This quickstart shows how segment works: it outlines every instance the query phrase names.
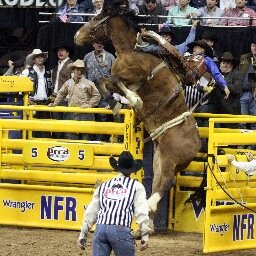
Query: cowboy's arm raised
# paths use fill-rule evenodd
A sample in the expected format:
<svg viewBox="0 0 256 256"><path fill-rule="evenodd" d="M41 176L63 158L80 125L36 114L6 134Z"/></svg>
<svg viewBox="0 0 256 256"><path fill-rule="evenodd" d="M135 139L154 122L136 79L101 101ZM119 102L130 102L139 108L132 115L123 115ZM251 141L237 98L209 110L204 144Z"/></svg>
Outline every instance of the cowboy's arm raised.
<svg viewBox="0 0 256 256"><path fill-rule="evenodd" d="M195 20L193 23L188 36L184 42L178 45L175 45L175 48L178 50L179 54L183 55L189 48L187 46L188 44L193 42L195 41L196 33L196 29L197 25L199 22L199 20Z"/></svg>
<svg viewBox="0 0 256 256"><path fill-rule="evenodd" d="M205 62L207 69L207 70L213 77L216 82L217 86L218 86L224 90L225 94L225 99L229 97L230 92L228 88L226 80L225 80L220 72L219 68L217 66L211 58L207 57L205 57Z"/></svg>

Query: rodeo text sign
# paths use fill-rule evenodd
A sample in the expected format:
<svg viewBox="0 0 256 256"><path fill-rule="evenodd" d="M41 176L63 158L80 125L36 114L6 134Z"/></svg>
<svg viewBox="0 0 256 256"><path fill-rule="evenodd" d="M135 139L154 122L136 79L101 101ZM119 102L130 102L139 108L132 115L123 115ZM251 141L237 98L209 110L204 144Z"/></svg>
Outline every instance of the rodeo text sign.
<svg viewBox="0 0 256 256"><path fill-rule="evenodd" d="M0 0L0 8L3 7L21 7L25 8L28 7L43 8L41 7L49 8L58 6L62 5L63 1L64 0Z"/></svg>

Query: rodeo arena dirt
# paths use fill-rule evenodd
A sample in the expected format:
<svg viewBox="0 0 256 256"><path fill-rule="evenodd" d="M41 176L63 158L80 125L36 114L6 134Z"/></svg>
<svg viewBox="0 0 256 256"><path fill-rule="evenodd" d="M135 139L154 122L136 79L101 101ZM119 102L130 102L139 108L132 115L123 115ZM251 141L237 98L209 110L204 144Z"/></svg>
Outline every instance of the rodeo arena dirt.
<svg viewBox="0 0 256 256"><path fill-rule="evenodd" d="M38 229L10 227L5 227L1 226L0 231L1 236L0 243L0 256L18 256L16 255L25 256L66 256L91 255L92 249L91 243L93 234L89 235L86 251L81 251L78 247L76 242L80 231L53 230L45 229ZM202 240L203 238L201 234L191 233L170 232L165 234L158 234L150 237L149 248L145 251L141 252L137 251L137 256L144 256L148 255L161 256L193 256L202 255ZM210 255L223 256L227 255L238 256L256 256L256 250L244 250L242 251L238 251L207 254Z"/></svg>
<svg viewBox="0 0 256 256"><path fill-rule="evenodd" d="M256 125L256 116L240 115L224 114L194 113L194 109L201 100L215 89L211 73L203 77L207 70L204 57L200 56L200 66L205 72L201 74L206 87L199 86L204 96L191 108L187 107L181 85L195 84L194 78L202 78L192 72L185 58L181 57L171 44L155 33L145 31L137 35L138 16L127 10L121 1L105 0L101 13L81 26L77 23L65 26L53 21L39 29L36 49L29 54L33 64L34 58L46 62L48 52L49 66L53 66L56 56L49 56L53 48L52 39L69 38L74 45L58 44L60 49L80 56L66 67L74 73L75 86L84 75L85 65L81 59L83 51L87 51L92 44L102 45L104 40L110 40L117 56L106 79L99 84L102 93L109 97L114 93L119 93L120 101L109 110L110 102L100 106L101 96L97 88L92 85L95 96L95 103L66 106L60 104L61 93L43 100L31 100L31 93L35 93L37 74L33 79L15 74L0 77L0 256L61 256L92 255L94 228L88 233L85 250L80 249L77 242L85 210L88 219L93 208L95 213L101 213L98 207L88 207L94 192L100 184L113 179L122 170L113 167L110 160L115 161L125 151L142 164L139 168L121 177L135 183L141 182L140 189L134 185L124 212L129 214L133 211L141 217L138 205L148 214L146 192L149 205L150 215L157 231L149 236L148 249L139 251L139 244L147 241L134 240L137 256L195 256L199 255L224 256L256 256L256 174L235 167L229 156L240 162L247 162L249 153L256 159ZM238 27L231 31L230 27L211 27L199 26L197 38L207 30L215 31L225 44L228 39L234 48L222 48L237 53L249 52L250 44L256 45L256 26ZM111 186L111 192L116 195L108 205L121 209L123 205L118 195L129 190L120 177L117 183ZM163 59L153 54L140 50L151 41L167 54ZM116 222L106 222L115 228L126 227L132 221L132 217L123 218L128 224L123 225L116 221L121 216L111 211L107 218L112 217ZM202 48L205 54L210 47L199 39L193 47ZM256 76L256 55L249 60ZM141 233L147 237L148 231L146 225L141 225ZM139 203L137 193L139 189L144 201ZM225 101L230 92L225 83ZM70 97L80 95L73 89ZM126 102L122 107L121 95L125 97ZM236 44L237 38L248 38ZM178 34L182 29L173 27ZM133 230L139 228L132 222ZM252 82L256 89L256 78ZM189 31L185 27L184 36ZM210 82L205 78L210 75ZM198 63L193 67L199 69Z"/></svg>

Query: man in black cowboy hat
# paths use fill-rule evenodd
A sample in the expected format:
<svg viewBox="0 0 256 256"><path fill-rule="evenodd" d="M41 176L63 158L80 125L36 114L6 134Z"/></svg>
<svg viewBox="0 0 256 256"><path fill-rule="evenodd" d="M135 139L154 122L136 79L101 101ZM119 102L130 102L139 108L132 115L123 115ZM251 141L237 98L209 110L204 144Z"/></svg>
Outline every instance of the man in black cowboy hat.
<svg viewBox="0 0 256 256"><path fill-rule="evenodd" d="M54 99L58 92L61 88L64 83L71 78L71 70L67 66L73 62L70 58L70 54L71 56L73 52L73 47L69 44L66 42L60 42L60 43L56 45L53 49L53 50L56 55L58 60L56 65L53 67L52 72L52 77L53 87L54 97L52 97L52 101L54 101ZM52 112L52 117L55 119L60 120L64 120L65 118L65 113L59 112ZM63 134L59 133L53 133L53 138L59 139L63 138ZM62 106L67 106L68 104L67 100L63 100L60 104Z"/></svg>
<svg viewBox="0 0 256 256"><path fill-rule="evenodd" d="M78 244L81 249L85 250L87 234L94 224L96 223L96 228L93 240L93 256L110 256L112 249L116 256L135 256L135 251L134 241L133 239L130 230L132 218L134 214L142 232L141 242L139 246L139 250L144 250L148 247L149 231L149 217L148 215L149 209L144 186L136 180L130 178L131 173L139 171L142 167L143 163L142 160L135 160L129 151L123 151L117 161L114 157L110 157L109 162L112 167L120 173L117 176L102 184L95 191L91 202L85 211L83 222L79 238L78 239Z"/></svg>
<svg viewBox="0 0 256 256"><path fill-rule="evenodd" d="M199 22L199 20L194 20L188 36L184 42L178 45L174 45L180 54L181 55L183 55L188 49L187 45L190 43L194 42L196 34L196 28ZM162 37L170 43L173 44L173 42L175 38L175 36L169 25L165 25L160 29L159 33Z"/></svg>
<svg viewBox="0 0 256 256"><path fill-rule="evenodd" d="M68 64L72 63L73 62L70 58L70 54L71 56L73 52L73 47L69 44L65 42L61 42L53 48L53 50L56 55L58 59L58 61L57 65L53 67L52 72L52 77L54 92L56 95L62 86L67 80L71 78L71 73L70 69L67 68Z"/></svg>
<svg viewBox="0 0 256 256"><path fill-rule="evenodd" d="M222 56L220 60L220 70L226 81L230 92L229 98L224 100L223 93L219 87L218 87L211 93L209 97L212 98L212 102L214 102L215 108L214 106L215 113L226 114L230 114L239 115L241 112L240 97L242 93L242 84L243 82L241 74L235 69L238 63L238 59L235 59L231 52L225 52ZM238 124L221 124L221 127L232 128L238 128Z"/></svg>

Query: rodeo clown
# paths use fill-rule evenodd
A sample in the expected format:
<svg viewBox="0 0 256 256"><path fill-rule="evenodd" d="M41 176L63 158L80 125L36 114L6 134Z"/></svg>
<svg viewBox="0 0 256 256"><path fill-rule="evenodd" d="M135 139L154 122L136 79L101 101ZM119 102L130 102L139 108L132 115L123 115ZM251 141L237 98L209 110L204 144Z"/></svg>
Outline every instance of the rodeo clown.
<svg viewBox="0 0 256 256"><path fill-rule="evenodd" d="M142 233L141 243L138 248L141 251L145 250L148 246L149 234L149 207L144 186L136 180L130 178L131 173L133 173L141 169L143 164L142 160L135 160L129 151L123 151L117 161L114 157L110 157L109 162L114 169L120 173L117 176L102 184L95 190L92 200L86 209L84 215L83 223L78 241L78 246L85 251L87 235L92 226L96 223L96 228L93 240L93 256L110 256L112 249L116 256L135 256L135 244L130 229L133 216L134 215Z"/></svg>

